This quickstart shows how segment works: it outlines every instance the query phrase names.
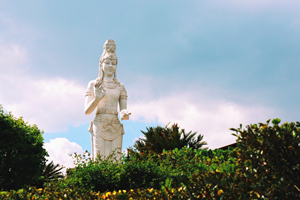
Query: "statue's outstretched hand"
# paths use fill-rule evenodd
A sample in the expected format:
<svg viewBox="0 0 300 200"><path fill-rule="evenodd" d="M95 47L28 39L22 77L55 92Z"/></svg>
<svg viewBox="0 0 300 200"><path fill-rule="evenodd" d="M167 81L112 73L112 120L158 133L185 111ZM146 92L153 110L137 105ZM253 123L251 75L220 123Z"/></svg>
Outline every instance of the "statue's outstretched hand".
<svg viewBox="0 0 300 200"><path fill-rule="evenodd" d="M106 94L106 90L100 85L101 86L95 85L95 97L98 99L102 99Z"/></svg>
<svg viewBox="0 0 300 200"><path fill-rule="evenodd" d="M131 113L127 110L123 109L125 110L121 110L120 114L121 118L121 120L129 120L129 115L131 115Z"/></svg>

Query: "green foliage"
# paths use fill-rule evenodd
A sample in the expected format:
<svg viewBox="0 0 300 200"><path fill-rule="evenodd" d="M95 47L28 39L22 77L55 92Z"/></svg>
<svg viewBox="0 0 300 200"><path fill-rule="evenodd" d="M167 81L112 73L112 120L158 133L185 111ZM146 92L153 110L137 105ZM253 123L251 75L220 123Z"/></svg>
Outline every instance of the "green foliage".
<svg viewBox="0 0 300 200"><path fill-rule="evenodd" d="M63 168L64 167L60 167L59 164L54 164L52 160L50 163L46 164L46 166L44 168L42 175L45 179L48 182L57 178L62 178L64 177L61 171Z"/></svg>
<svg viewBox="0 0 300 200"><path fill-rule="evenodd" d="M103 159L99 155L95 161L86 155L80 156L75 154L76 162L76 167L68 170L68 175L63 184L67 188L77 187L96 192L99 191L103 192L108 191L129 190L134 189L135 191L152 188L152 190L159 191L159 195L170 194L182 196L198 195L204 191L208 191L213 188L214 193L218 193L218 189L227 187L230 175L233 176L235 172L236 162L234 157L230 156L232 151L196 149L185 148L168 151L164 151L160 154L149 153L142 156L133 152L129 157L129 159L124 157L122 162L118 162L111 157ZM221 179L224 186L216 187ZM173 189L175 188L185 188L180 190ZM145 194L149 195L146 191ZM216 176L212 178L212 175Z"/></svg>
<svg viewBox="0 0 300 200"><path fill-rule="evenodd" d="M180 149L184 147L188 147L194 149L199 149L203 147L203 146L207 144L203 139L203 135L199 135L195 138L197 132L192 133L192 131L185 133L184 129L179 130L179 125L175 124L170 128L166 126L164 127L159 126L155 127L146 127L147 131L140 131L144 134L145 138L140 138L135 142L134 146L138 151L139 153L143 154L147 152L161 153L165 150L172 150L176 148Z"/></svg>
<svg viewBox="0 0 300 200"><path fill-rule="evenodd" d="M133 156L123 164L123 168L121 176L121 184L120 189L134 189L151 188L160 189L161 187L164 183L169 174L165 169L161 167L157 161L153 156L149 154L146 159L140 159L136 157Z"/></svg>
<svg viewBox="0 0 300 200"><path fill-rule="evenodd" d="M16 119L11 113L7 114L4 113L3 109L0 104L0 174L0 189L5 190L22 188L25 185L33 185L37 183L37 181L41 175L45 164L45 157L47 154L46 150L43 147L43 138L42 136L43 132L39 130L36 125L30 125L24 122L22 118Z"/></svg>
<svg viewBox="0 0 300 200"><path fill-rule="evenodd" d="M221 197L218 193L222 186L217 186L222 178L227 176L225 173L234 174L235 168L235 160L230 156L231 152L230 150L225 151L221 150L194 150L185 147L179 150L165 151L161 154L148 154L144 156L134 157L138 154L134 154L128 159L124 158L123 162L117 162L111 158L103 160L100 156L94 161L88 157L76 155L76 167L73 169L69 169L67 178L56 182L51 182L43 189L27 189L21 192L24 197L29 198L33 196L40 199L46 198L79 199L152 199L154 198L161 199L181 198L188 199L192 197L198 198L203 197L203 192L213 190L212 194L208 193L205 195L213 197ZM8 196L15 197L21 194L15 193L11 191L4 194ZM114 167L121 174L112 173ZM222 182L225 188L228 182L224 179ZM106 170L107 177L103 178L103 170ZM111 185L109 189L105 184ZM101 164L101 168L96 166ZM101 175L97 176L98 172Z"/></svg>
<svg viewBox="0 0 300 200"><path fill-rule="evenodd" d="M170 192L175 197L187 199L192 198L199 198L218 199L222 196L227 198L231 196L232 198L233 191L232 193L233 188L235 171L237 166L236 164L236 160L233 156L233 150L209 150L201 149L195 150L188 148L182 148L184 149L164 152L163 166L172 166L172 172L170 177L163 188ZM219 195L221 190L222 195Z"/></svg>
<svg viewBox="0 0 300 200"><path fill-rule="evenodd" d="M61 171L64 168L58 165L60 164L54 164L52 160L51 162L46 164L44 167L43 171L40 178L39 179L38 184L35 185L38 187L43 187L44 184L53 181L57 181L55 180L60 179L64 178L64 177Z"/></svg>
<svg viewBox="0 0 300 200"><path fill-rule="evenodd" d="M245 194L243 198L249 197L253 193L259 194L259 196L269 199L298 199L300 196L300 144L300 123L298 122L285 123L279 126L280 120L279 118L272 120L273 126L269 125L270 119L266 123L252 124L248 125L244 131L241 126L237 129L230 129L236 131L237 141L238 146L237 151L237 155L239 168L237 175L240 179L241 184L240 194Z"/></svg>
<svg viewBox="0 0 300 200"><path fill-rule="evenodd" d="M273 125L269 125L270 120L266 122L247 126L245 131L242 127L235 129L237 138L237 148L225 150L214 149L216 150L196 149L184 147L180 149L164 150L160 153L154 153L146 150L142 155L134 151L129 151L129 156L124 158L120 161L111 156L105 159L100 156L94 160L87 155L75 155L76 167L68 170L68 176L56 182L49 182L43 189L27 188L18 191L0 192L0 199L36 198L43 199L148 199L255 199L300 199L299 185L300 141L299 123L285 123L280 126L280 118L272 121Z"/></svg>
<svg viewBox="0 0 300 200"><path fill-rule="evenodd" d="M128 160L124 158L123 162L117 161L113 155L106 158L101 157L99 154L95 160L91 158L87 154L82 156L80 155L75 155L76 162L75 163L76 167L72 169L68 169L67 173L67 177L65 181L65 185L84 188L95 191L108 191L141 188L160 188L164 182L168 173L164 172L157 162L152 159L150 154L146 159L141 160L133 156Z"/></svg>
<svg viewBox="0 0 300 200"><path fill-rule="evenodd" d="M62 200L75 199L93 200L100 199L113 200L117 199L117 200L140 199L164 199L166 200L173 199L171 195L173 191L168 192L165 190L159 191L161 190L149 189L138 189L134 190L132 189L128 191L124 190L115 191L102 193L98 192L90 191L83 188L77 187L71 187L69 188L65 187L61 187L59 184L55 183L43 188L31 188L21 189L17 191L0 192L0 199L42 199L46 200L51 199L58 199Z"/></svg>
<svg viewBox="0 0 300 200"><path fill-rule="evenodd" d="M120 175L122 171L122 166L116 159L112 154L107 158L103 158L98 154L97 159L92 159L89 154L83 155L83 156L75 154L74 158L76 159L75 162L76 167L67 171L66 185L73 186L77 187L84 188L95 191L107 191L107 190L111 191L120 187Z"/></svg>

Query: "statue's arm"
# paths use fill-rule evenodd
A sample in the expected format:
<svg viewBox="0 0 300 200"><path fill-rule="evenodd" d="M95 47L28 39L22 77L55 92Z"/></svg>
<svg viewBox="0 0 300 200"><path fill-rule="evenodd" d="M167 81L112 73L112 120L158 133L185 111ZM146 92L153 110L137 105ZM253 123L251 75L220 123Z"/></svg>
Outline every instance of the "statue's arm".
<svg viewBox="0 0 300 200"><path fill-rule="evenodd" d="M122 85L123 88L122 89L119 100L120 110L121 121L122 120L129 120L129 115L131 115L131 114L127 109L127 92L124 86Z"/></svg>
<svg viewBox="0 0 300 200"><path fill-rule="evenodd" d="M92 82L89 82L87 90L85 97L85 114L88 115L92 113L95 109L102 98L104 97L106 92L105 91L101 86L95 88L95 81L90 81ZM94 88L96 93L95 95L94 93Z"/></svg>

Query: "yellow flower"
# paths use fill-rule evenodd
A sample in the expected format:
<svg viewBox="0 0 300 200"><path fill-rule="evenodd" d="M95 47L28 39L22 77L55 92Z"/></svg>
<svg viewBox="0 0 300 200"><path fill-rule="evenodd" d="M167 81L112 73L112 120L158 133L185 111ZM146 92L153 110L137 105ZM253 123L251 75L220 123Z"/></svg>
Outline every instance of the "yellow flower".
<svg viewBox="0 0 300 200"><path fill-rule="evenodd" d="M126 194L126 190L122 190L124 194L125 192Z"/></svg>
<svg viewBox="0 0 300 200"><path fill-rule="evenodd" d="M150 194L153 190L153 189L152 187L150 190L149 188Z"/></svg>
<svg viewBox="0 0 300 200"><path fill-rule="evenodd" d="M113 195L116 195L118 193L115 191L113 191Z"/></svg>
<svg viewBox="0 0 300 200"><path fill-rule="evenodd" d="M218 193L219 197L223 192L223 190L219 190Z"/></svg>
<svg viewBox="0 0 300 200"><path fill-rule="evenodd" d="M134 190L132 189L129 191L134 192Z"/></svg>
<svg viewBox="0 0 300 200"><path fill-rule="evenodd" d="M253 192L258 196L256 197L260 198L260 196L257 192Z"/></svg>
<svg viewBox="0 0 300 200"><path fill-rule="evenodd" d="M105 196L108 197L111 195L111 192L107 192Z"/></svg>

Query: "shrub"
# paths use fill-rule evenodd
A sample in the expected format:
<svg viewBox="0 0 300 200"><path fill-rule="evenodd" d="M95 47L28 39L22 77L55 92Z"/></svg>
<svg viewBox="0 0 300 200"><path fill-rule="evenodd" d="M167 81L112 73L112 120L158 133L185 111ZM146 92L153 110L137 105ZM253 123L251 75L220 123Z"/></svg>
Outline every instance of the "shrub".
<svg viewBox="0 0 300 200"><path fill-rule="evenodd" d="M130 158L124 161L123 168L121 175L121 183L120 189L138 189L149 188L160 189L169 175L171 171L167 171L166 169L161 166L159 160L157 159L157 155L154 155L149 153L149 154L142 156L144 157L137 156L137 154L132 154Z"/></svg>
<svg viewBox="0 0 300 200"><path fill-rule="evenodd" d="M300 199L299 184L300 142L299 123L285 123L279 127L279 119L274 119L271 127L268 120L265 124L261 123L247 126L245 131L241 128L231 130L236 131L237 145L236 149L220 150L193 149L185 147L168 151L157 154L148 152L142 155L131 150L128 157L123 157L123 161L118 161L111 156L105 159L100 156L95 160L86 155L81 156L75 155L76 167L68 170L68 177L57 182L49 182L44 189L27 188L18 191L0 192L0 198L8 198L15 199L19 198L62 199L167 199Z"/></svg>
<svg viewBox="0 0 300 200"><path fill-rule="evenodd" d="M71 186L84 188L88 190L99 191L112 191L120 187L120 175L122 171L122 164L115 159L113 155L112 155L107 158L103 158L99 153L95 160L91 158L89 154L81 156L82 155L74 155L75 160L75 165L76 167L72 169L68 169L67 173L66 184L69 188Z"/></svg>
<svg viewBox="0 0 300 200"><path fill-rule="evenodd" d="M274 119L272 122L273 126L269 125L270 121L269 119L266 123L252 124L248 125L244 131L241 126L237 129L230 129L236 131L238 149L237 150L238 170L236 175L240 180L240 188L239 192L242 198L248 198L255 193L257 197L272 199L298 199L300 196L300 144L300 123L298 122L285 123L280 126L279 127L280 119Z"/></svg>

